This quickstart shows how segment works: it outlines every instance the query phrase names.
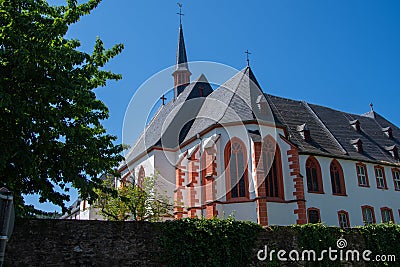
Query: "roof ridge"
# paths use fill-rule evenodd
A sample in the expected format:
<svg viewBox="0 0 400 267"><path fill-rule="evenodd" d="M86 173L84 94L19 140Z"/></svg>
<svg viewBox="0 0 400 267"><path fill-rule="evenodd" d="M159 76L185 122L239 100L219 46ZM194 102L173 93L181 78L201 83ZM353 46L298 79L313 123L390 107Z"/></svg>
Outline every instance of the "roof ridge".
<svg viewBox="0 0 400 267"><path fill-rule="evenodd" d="M240 84L242 80L245 75L245 72L240 71L240 72L235 75L234 77L240 73L244 73L243 74L236 86L235 90L232 91L233 93L227 105L227 108L225 108L224 112L220 118L219 118L218 122L222 120L222 119L225 115L227 111L228 107L230 107L232 101L234 96L236 93L237 89L238 89ZM232 79L230 79L226 82L224 84L228 82L230 80ZM217 91L219 89L218 87Z"/></svg>
<svg viewBox="0 0 400 267"><path fill-rule="evenodd" d="M336 138L322 121L319 117L314 111L308 104L308 103L304 101L300 101L317 121L318 122L320 123L322 127L336 144L337 144L341 151L345 154L347 154L347 152Z"/></svg>
<svg viewBox="0 0 400 267"><path fill-rule="evenodd" d="M132 154L132 153L135 148L140 142L142 138L145 134L146 132L154 122L156 118L166 106L169 105L173 105L171 104L175 102L174 101L167 103L167 105L162 105L161 105L157 111L153 116L149 122L143 130L141 134L137 139L134 145L130 148L128 153L127 154L125 158L129 158L130 154Z"/></svg>

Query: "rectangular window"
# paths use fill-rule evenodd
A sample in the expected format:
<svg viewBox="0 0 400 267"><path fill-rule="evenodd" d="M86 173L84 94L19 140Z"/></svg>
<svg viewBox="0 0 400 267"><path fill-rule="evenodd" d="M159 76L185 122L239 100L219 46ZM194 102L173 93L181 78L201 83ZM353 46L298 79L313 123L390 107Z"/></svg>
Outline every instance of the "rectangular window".
<svg viewBox="0 0 400 267"><path fill-rule="evenodd" d="M358 180L359 186L369 187L368 175L367 174L366 165L364 164L358 163L356 166Z"/></svg>
<svg viewBox="0 0 400 267"><path fill-rule="evenodd" d="M398 169L394 169L392 170L394 185L394 187L396 191L400 191L400 171Z"/></svg>
<svg viewBox="0 0 400 267"><path fill-rule="evenodd" d="M310 208L309 210L308 208L308 223L320 223L320 217L319 210L314 208Z"/></svg>
<svg viewBox="0 0 400 267"><path fill-rule="evenodd" d="M385 177L384 173L384 169L381 167L375 167L375 174L376 178L377 188L386 189L387 189Z"/></svg>
<svg viewBox="0 0 400 267"><path fill-rule="evenodd" d="M344 211L339 211L338 214L339 222L339 226L342 228L349 228L350 226L349 220L348 213Z"/></svg>
<svg viewBox="0 0 400 267"><path fill-rule="evenodd" d="M365 225L372 224L376 222L375 218L374 211L373 207L367 206L363 206L362 208L363 220Z"/></svg>
<svg viewBox="0 0 400 267"><path fill-rule="evenodd" d="M391 209L387 208L383 208L381 209L382 221L383 223L394 222L393 217L393 213Z"/></svg>

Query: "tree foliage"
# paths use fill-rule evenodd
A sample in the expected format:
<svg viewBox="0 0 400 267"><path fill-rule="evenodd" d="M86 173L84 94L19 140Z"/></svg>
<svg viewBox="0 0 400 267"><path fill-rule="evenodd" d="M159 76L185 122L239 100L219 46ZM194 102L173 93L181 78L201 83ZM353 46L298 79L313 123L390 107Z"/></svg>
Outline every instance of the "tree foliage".
<svg viewBox="0 0 400 267"><path fill-rule="evenodd" d="M93 207L98 208L101 215L103 215L107 220L120 221L130 220L141 221L145 220L150 221L159 221L164 216L170 216L171 214L172 207L167 196L159 191L157 187L157 176L151 175L153 176L144 177L141 187L137 184L129 182L125 182L121 184L116 193L112 191L107 192L106 190L96 190L99 197ZM105 179L103 183L105 188L113 188L115 183L113 179Z"/></svg>
<svg viewBox="0 0 400 267"><path fill-rule="evenodd" d="M65 38L69 26L97 7L101 0L91 0L79 5L76 0L67 0L66 6L50 6L45 0L0 0L0 144L0 187L4 186L14 192L17 211L20 215L30 210L23 203L23 195L39 194L41 202L49 201L64 208L64 202L70 200L67 192L71 185L78 189L80 195L86 199L93 199L97 196L92 189L100 185L99 175L105 173L113 173L116 166L122 159L120 153L122 149L121 145L113 145L117 137L107 134L101 122L109 117L108 110L104 103L97 99L93 90L98 87L106 85L107 80L119 80L122 76L103 69L108 61L122 51L124 45L120 44L106 50L101 40L97 37L92 54L79 51L80 44L78 40Z"/></svg>

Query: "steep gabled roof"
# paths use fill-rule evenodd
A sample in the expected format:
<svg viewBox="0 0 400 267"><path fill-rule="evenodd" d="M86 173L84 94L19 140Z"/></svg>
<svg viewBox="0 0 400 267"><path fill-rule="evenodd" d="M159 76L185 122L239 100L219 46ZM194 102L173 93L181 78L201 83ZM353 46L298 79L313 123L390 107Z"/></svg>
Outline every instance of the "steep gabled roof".
<svg viewBox="0 0 400 267"><path fill-rule="evenodd" d="M262 113L257 103L262 97L266 101L263 93L250 67L247 66L213 92L206 99L198 114L198 115L184 141L184 142L197 135L196 134L201 132L215 124L223 124L235 122L239 122L259 120L270 121L272 120L272 115L270 112L265 114Z"/></svg>
<svg viewBox="0 0 400 267"><path fill-rule="evenodd" d="M166 105L160 107L143 132L129 152L127 156L127 162L134 159L149 148L155 146L162 146L166 148L176 148L186 136L191 126L190 121L197 116L197 114L206 96L207 96L213 92L212 88L203 73L199 78L187 86L182 93L178 96L176 100L168 102ZM201 97L199 88L201 88L203 97Z"/></svg>

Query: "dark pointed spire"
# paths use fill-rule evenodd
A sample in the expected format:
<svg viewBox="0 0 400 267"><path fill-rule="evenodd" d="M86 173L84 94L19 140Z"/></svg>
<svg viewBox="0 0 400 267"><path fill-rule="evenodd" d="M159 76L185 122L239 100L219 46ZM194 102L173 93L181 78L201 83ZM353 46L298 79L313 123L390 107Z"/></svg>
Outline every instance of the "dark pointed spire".
<svg viewBox="0 0 400 267"><path fill-rule="evenodd" d="M185 45L183 32L182 21L182 15L183 17L182 8L182 4L178 3L180 9L179 13L177 13L180 17L180 21L178 39L178 45L176 53L176 63L175 70L172 75L174 76L174 98L176 99L178 96L190 82L191 73L189 70L187 58Z"/></svg>
<svg viewBox="0 0 400 267"><path fill-rule="evenodd" d="M179 27L178 45L176 55L176 69L180 68L184 68L188 69L187 62L187 58L185 45L183 32L182 25L181 23Z"/></svg>

